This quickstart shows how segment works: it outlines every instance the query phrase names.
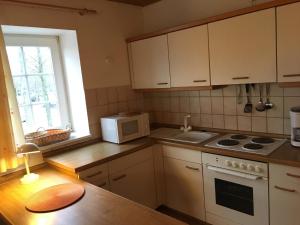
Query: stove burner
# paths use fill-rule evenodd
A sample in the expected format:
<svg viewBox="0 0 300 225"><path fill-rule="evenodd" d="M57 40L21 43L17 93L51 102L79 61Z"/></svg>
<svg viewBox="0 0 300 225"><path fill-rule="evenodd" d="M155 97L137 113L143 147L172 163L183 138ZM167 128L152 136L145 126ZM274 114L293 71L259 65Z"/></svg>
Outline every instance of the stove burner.
<svg viewBox="0 0 300 225"><path fill-rule="evenodd" d="M274 143L274 139L267 137L259 137L257 138L253 138L252 141L253 143L262 144L269 144Z"/></svg>
<svg viewBox="0 0 300 225"><path fill-rule="evenodd" d="M239 144L239 142L235 140L225 139L218 141L218 143L217 144L221 146L234 146Z"/></svg>
<svg viewBox="0 0 300 225"><path fill-rule="evenodd" d="M263 148L263 146L259 144L255 144L250 143L246 144L242 147L245 149L250 150L258 150Z"/></svg>
<svg viewBox="0 0 300 225"><path fill-rule="evenodd" d="M240 140L247 139L247 136L243 135L236 134L238 135L233 135L232 134L231 139Z"/></svg>

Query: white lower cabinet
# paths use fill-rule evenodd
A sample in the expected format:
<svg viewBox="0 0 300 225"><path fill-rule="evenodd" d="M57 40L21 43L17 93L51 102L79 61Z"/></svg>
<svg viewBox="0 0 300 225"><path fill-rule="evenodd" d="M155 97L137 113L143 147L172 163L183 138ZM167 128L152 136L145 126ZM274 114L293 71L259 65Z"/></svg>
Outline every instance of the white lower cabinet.
<svg viewBox="0 0 300 225"><path fill-rule="evenodd" d="M197 163L188 161L185 161L186 158L190 158L189 153L198 154L195 158L201 158L201 152L192 151L187 149L175 148L176 147L163 146L164 154L164 162L165 184L166 205L169 207L199 219L205 221L204 195L203 186L203 180L201 160Z"/></svg>
<svg viewBox="0 0 300 225"><path fill-rule="evenodd" d="M138 203L142 204L151 208L157 208L156 192L155 181L154 175L155 175L152 149L151 147L145 149L118 159L109 162L109 167L110 175L109 175L111 190L112 192L134 201Z"/></svg>
<svg viewBox="0 0 300 225"><path fill-rule="evenodd" d="M269 168L270 174L270 225L300 225L300 215L299 211L300 207L300 168L297 168L286 166L274 164L270 164Z"/></svg>

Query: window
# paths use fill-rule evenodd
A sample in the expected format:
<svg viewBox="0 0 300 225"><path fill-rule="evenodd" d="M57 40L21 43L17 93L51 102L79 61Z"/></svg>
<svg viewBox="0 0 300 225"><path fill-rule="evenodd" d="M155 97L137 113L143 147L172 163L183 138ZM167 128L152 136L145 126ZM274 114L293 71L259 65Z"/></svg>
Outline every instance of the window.
<svg viewBox="0 0 300 225"><path fill-rule="evenodd" d="M54 36L38 36L10 35L6 35L5 39L7 51L19 108L21 116L23 129L25 134L35 131L41 127L46 129L53 128L64 128L69 122L66 92L60 59L59 45L58 38Z"/></svg>

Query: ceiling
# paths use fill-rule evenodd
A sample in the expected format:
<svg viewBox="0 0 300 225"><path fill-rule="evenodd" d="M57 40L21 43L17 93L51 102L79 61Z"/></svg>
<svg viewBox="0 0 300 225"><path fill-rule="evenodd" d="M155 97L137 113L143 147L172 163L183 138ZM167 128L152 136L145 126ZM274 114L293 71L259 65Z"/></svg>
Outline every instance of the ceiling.
<svg viewBox="0 0 300 225"><path fill-rule="evenodd" d="M143 6L141 7L146 6L152 4L156 2L160 1L162 0L107 0L109 1L118 2L128 4L139 6Z"/></svg>

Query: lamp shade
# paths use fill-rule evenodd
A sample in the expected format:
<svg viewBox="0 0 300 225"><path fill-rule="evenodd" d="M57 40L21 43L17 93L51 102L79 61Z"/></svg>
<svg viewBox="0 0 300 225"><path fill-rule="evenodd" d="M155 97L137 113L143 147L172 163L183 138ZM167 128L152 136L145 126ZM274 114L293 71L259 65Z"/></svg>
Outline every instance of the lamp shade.
<svg viewBox="0 0 300 225"><path fill-rule="evenodd" d="M35 144L31 143L27 143L25 144L24 144L19 147L18 148L18 154L27 154L36 153L40 152L39 147Z"/></svg>

